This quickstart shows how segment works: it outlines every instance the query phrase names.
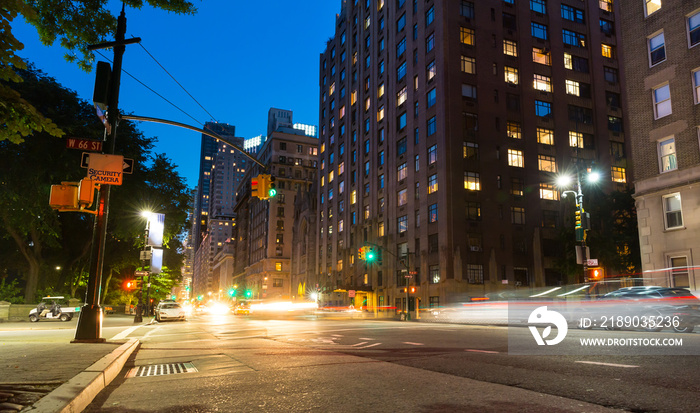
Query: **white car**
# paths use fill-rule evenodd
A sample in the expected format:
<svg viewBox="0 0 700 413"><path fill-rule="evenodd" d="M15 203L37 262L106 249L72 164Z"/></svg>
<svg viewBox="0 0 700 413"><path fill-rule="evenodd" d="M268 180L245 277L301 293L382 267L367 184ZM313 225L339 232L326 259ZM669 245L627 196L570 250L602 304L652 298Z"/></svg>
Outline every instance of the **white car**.
<svg viewBox="0 0 700 413"><path fill-rule="evenodd" d="M175 302L161 302L157 307L155 316L157 321L169 320L174 319L185 321L186 319L186 312L184 308L179 304Z"/></svg>

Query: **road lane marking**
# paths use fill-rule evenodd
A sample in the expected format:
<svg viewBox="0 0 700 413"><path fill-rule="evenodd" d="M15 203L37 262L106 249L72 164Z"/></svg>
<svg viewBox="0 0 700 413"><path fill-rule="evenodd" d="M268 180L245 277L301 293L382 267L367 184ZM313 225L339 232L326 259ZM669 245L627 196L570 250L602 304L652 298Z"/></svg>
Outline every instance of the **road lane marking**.
<svg viewBox="0 0 700 413"><path fill-rule="evenodd" d="M128 328L120 333L111 338L111 340L120 340L125 338L134 331L139 328L143 326L140 325L136 325L138 326L133 326Z"/></svg>
<svg viewBox="0 0 700 413"><path fill-rule="evenodd" d="M500 352L496 351L481 350L475 349L465 349L465 351L472 352L484 353L493 354L497 354Z"/></svg>
<svg viewBox="0 0 700 413"><path fill-rule="evenodd" d="M162 326L159 326L145 334L142 338L142 340L144 340L153 334L153 333L162 328Z"/></svg>
<svg viewBox="0 0 700 413"><path fill-rule="evenodd" d="M359 346L365 344L367 344L367 342L362 342L358 343L351 345L354 347Z"/></svg>
<svg viewBox="0 0 700 413"><path fill-rule="evenodd" d="M333 337L343 337L343 335L333 334L330 335Z"/></svg>
<svg viewBox="0 0 700 413"><path fill-rule="evenodd" d="M370 341L375 339L372 338L358 338L358 339L362 340L366 340Z"/></svg>
<svg viewBox="0 0 700 413"><path fill-rule="evenodd" d="M607 366L613 367L630 368L637 368L641 366L633 365L616 364L612 363L597 362L587 361L576 361L574 362L578 363Z"/></svg>
<svg viewBox="0 0 700 413"><path fill-rule="evenodd" d="M360 349L365 349L376 346L383 344L381 343L373 343L375 344L371 344L363 347L357 347Z"/></svg>
<svg viewBox="0 0 700 413"><path fill-rule="evenodd" d="M403 344L413 345L417 346L421 346L425 344L421 343L409 342L403 342Z"/></svg>

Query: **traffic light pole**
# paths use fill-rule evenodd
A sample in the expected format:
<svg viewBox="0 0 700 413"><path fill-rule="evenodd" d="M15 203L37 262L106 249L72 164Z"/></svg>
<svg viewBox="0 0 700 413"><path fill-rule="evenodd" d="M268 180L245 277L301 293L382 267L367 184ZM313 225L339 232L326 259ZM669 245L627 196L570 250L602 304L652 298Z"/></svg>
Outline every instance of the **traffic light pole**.
<svg viewBox="0 0 700 413"><path fill-rule="evenodd" d="M102 309L99 304L100 295L109 209L109 202L111 185L100 185L99 198L94 225L90 260L90 268L86 298L86 302L81 309L73 343L93 343L106 341L102 336ZM118 20L115 41L91 46L87 49L94 50L110 47L114 50L113 68L110 79L109 88L108 121L110 126L107 141L109 153L114 155L118 120L118 103L121 73L122 69L122 59L126 44L137 42L141 39L131 39L125 42L126 22L124 4Z"/></svg>
<svg viewBox="0 0 700 413"><path fill-rule="evenodd" d="M576 173L577 171L577 196L576 201L577 205L581 218L580 238L582 263L583 271L583 282L588 281L584 278L586 278L587 263L586 238L586 229L583 225L583 223L585 212L583 201L584 196L582 190L580 172L577 164Z"/></svg>

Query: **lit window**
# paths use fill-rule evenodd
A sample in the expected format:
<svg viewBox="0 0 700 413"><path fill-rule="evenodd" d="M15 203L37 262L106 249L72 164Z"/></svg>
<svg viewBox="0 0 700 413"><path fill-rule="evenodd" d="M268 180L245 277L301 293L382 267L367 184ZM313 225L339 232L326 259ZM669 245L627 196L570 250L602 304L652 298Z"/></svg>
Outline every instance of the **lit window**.
<svg viewBox="0 0 700 413"><path fill-rule="evenodd" d="M664 33L662 32L650 38L649 37L648 41L650 65L653 66L664 61L666 59L665 48L665 42Z"/></svg>
<svg viewBox="0 0 700 413"><path fill-rule="evenodd" d="M384 105L381 105L377 113L377 120L378 122L383 120L384 118Z"/></svg>
<svg viewBox="0 0 700 413"><path fill-rule="evenodd" d="M398 206L402 206L407 204L407 198L408 200L407 193L407 189L403 189L399 190L397 194L397 202Z"/></svg>
<svg viewBox="0 0 700 413"><path fill-rule="evenodd" d="M550 78L546 76L537 74L534 74L534 79L533 83L534 89L547 92L552 92L552 87Z"/></svg>
<svg viewBox="0 0 700 413"><path fill-rule="evenodd" d="M603 44L601 45L602 49L602 56L608 58L614 58L614 50L613 46Z"/></svg>
<svg viewBox="0 0 700 413"><path fill-rule="evenodd" d="M397 106L399 106L403 104L407 99L407 88L404 86L397 94Z"/></svg>
<svg viewBox="0 0 700 413"><path fill-rule="evenodd" d="M509 40L504 40L503 43L503 53L510 56L517 57L517 44L515 41Z"/></svg>
<svg viewBox="0 0 700 413"><path fill-rule="evenodd" d="M556 163L555 157L546 155L538 155L538 168L540 171L556 173L557 172Z"/></svg>
<svg viewBox="0 0 700 413"><path fill-rule="evenodd" d="M645 12L646 16L648 16L657 11L661 8L662 3L661 0L645 0Z"/></svg>
<svg viewBox="0 0 700 413"><path fill-rule="evenodd" d="M369 109L371 105L371 98L369 97L367 97L365 101L365 111L369 110Z"/></svg>
<svg viewBox="0 0 700 413"><path fill-rule="evenodd" d="M357 90L354 90L351 94L351 105L354 105L356 103L358 94Z"/></svg>
<svg viewBox="0 0 700 413"><path fill-rule="evenodd" d="M523 152L519 150L509 149L508 150L508 165L510 166L519 167L523 167L524 165Z"/></svg>
<svg viewBox="0 0 700 413"><path fill-rule="evenodd" d="M573 131L569 131L569 145L570 147L579 148L583 148L583 133Z"/></svg>
<svg viewBox="0 0 700 413"><path fill-rule="evenodd" d="M516 68L505 66L504 68L504 72L505 82L508 83L514 84L518 84L519 80L518 79L518 69Z"/></svg>
<svg viewBox="0 0 700 413"><path fill-rule="evenodd" d="M469 142L464 142L463 145L463 158L475 160L478 159L478 145L477 143ZM417 163L416 166L418 166Z"/></svg>
<svg viewBox="0 0 700 413"><path fill-rule="evenodd" d="M435 76L436 74L436 66L434 61L432 61L426 66L427 80L428 81L432 80Z"/></svg>
<svg viewBox="0 0 700 413"><path fill-rule="evenodd" d="M468 73L471 74L475 74L476 70L475 58L471 57L463 56L461 56L461 68L462 72Z"/></svg>
<svg viewBox="0 0 700 413"><path fill-rule="evenodd" d="M464 177L464 188L471 191L480 191L480 174L476 172L466 172L465 170Z"/></svg>
<svg viewBox="0 0 700 413"><path fill-rule="evenodd" d="M428 194L430 194L435 193L438 189L438 185L437 174L434 174L428 177Z"/></svg>
<svg viewBox="0 0 700 413"><path fill-rule="evenodd" d="M599 0L599 8L607 12L613 12L613 0Z"/></svg>
<svg viewBox="0 0 700 413"><path fill-rule="evenodd" d="M564 28L562 32L563 38L563 44L578 47L585 47L585 35L572 31L565 29Z"/></svg>
<svg viewBox="0 0 700 413"><path fill-rule="evenodd" d="M698 69L692 72L692 78L694 93L694 100L696 104L700 103L700 69Z"/></svg>
<svg viewBox="0 0 700 413"><path fill-rule="evenodd" d="M378 90L378 98L381 98L384 94L385 89L384 84L383 82L379 85Z"/></svg>
<svg viewBox="0 0 700 413"><path fill-rule="evenodd" d="M522 138L521 127L520 123L511 121L507 121L507 136L510 138L516 139L520 139Z"/></svg>
<svg viewBox="0 0 700 413"><path fill-rule="evenodd" d="M660 168L661 172L665 172L677 169L677 165L675 145L675 139L672 137L661 140L658 143L658 152L659 156Z"/></svg>
<svg viewBox="0 0 700 413"><path fill-rule="evenodd" d="M564 65L566 69L573 70L573 60L572 55L568 53L564 53Z"/></svg>
<svg viewBox="0 0 700 413"><path fill-rule="evenodd" d="M545 65L551 65L551 54L546 48L541 48L533 47L533 51L532 54L533 58L533 62Z"/></svg>
<svg viewBox="0 0 700 413"><path fill-rule="evenodd" d="M437 162L437 145L433 145L428 148L428 166Z"/></svg>
<svg viewBox="0 0 700 413"><path fill-rule="evenodd" d="M559 193L553 184L544 183L540 183L540 199L549 200L559 200Z"/></svg>
<svg viewBox="0 0 700 413"><path fill-rule="evenodd" d="M537 128L537 139L538 143L548 145L553 145L554 143L554 131L549 129L541 128Z"/></svg>
<svg viewBox="0 0 700 413"><path fill-rule="evenodd" d="M565 83L566 87L566 93L570 95L579 96L580 96L580 86L579 82L567 79Z"/></svg>
<svg viewBox="0 0 700 413"><path fill-rule="evenodd" d="M611 178L613 182L622 183L626 183L626 172L625 168L619 167L613 167L615 166L611 167Z"/></svg>
<svg viewBox="0 0 700 413"><path fill-rule="evenodd" d="M398 233L402 233L406 232L408 228L408 224L407 215L405 215L397 218L397 229Z"/></svg>
<svg viewBox="0 0 700 413"><path fill-rule="evenodd" d="M474 45L474 31L475 30L462 27L460 29L460 39L462 44L469 45Z"/></svg>
<svg viewBox="0 0 700 413"><path fill-rule="evenodd" d="M674 193L676 194L668 195L663 197L663 205L665 217L665 229L683 228L682 207L681 198L679 193Z"/></svg>
<svg viewBox="0 0 700 413"><path fill-rule="evenodd" d="M657 119L670 115L672 112L671 106L670 87L667 83L666 85L658 87L653 90L653 95L655 115L655 119Z"/></svg>
<svg viewBox="0 0 700 413"><path fill-rule="evenodd" d="M353 190L351 193L351 204L355 204L357 200L357 190Z"/></svg>
<svg viewBox="0 0 700 413"><path fill-rule="evenodd" d="M428 209L428 215L429 223L434 223L438 221L438 209L437 204L431 204Z"/></svg>
<svg viewBox="0 0 700 413"><path fill-rule="evenodd" d="M385 235L385 228L383 220L382 222L380 222L379 221L377 234L380 238L381 237Z"/></svg>
<svg viewBox="0 0 700 413"><path fill-rule="evenodd" d="M403 163L399 165L397 169L397 180L400 181L406 178L407 176L407 167L406 163Z"/></svg>
<svg viewBox="0 0 700 413"><path fill-rule="evenodd" d="M688 17L687 24L688 24L689 42L690 48L700 43L700 12L698 12Z"/></svg>

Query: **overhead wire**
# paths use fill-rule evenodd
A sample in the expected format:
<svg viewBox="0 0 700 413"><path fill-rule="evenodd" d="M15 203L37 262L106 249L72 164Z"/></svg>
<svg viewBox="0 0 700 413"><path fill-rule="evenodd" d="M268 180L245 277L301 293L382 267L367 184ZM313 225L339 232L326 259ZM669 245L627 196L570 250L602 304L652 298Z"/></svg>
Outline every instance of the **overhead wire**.
<svg viewBox="0 0 700 413"><path fill-rule="evenodd" d="M149 52L142 43L138 42L139 45L171 78L187 95L191 97L194 102L198 105L209 115L211 119L218 122L216 118L191 94L187 90L183 85L179 83L171 73Z"/></svg>
<svg viewBox="0 0 700 413"><path fill-rule="evenodd" d="M134 76L124 69L122 67L122 72L126 74L150 91L174 107L193 120L200 125L203 125L203 123L169 100L160 94L140 80ZM111 63L113 61L107 57L99 51L94 51L98 54Z"/></svg>

